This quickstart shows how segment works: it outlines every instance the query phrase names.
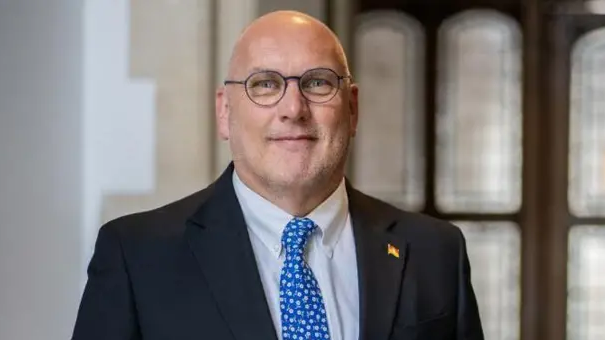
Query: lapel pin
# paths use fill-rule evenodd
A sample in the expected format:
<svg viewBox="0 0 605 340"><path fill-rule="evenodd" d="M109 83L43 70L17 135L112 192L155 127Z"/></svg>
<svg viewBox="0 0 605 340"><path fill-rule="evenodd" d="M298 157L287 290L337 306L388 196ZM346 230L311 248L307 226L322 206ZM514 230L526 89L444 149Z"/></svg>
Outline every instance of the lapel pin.
<svg viewBox="0 0 605 340"><path fill-rule="evenodd" d="M388 244L387 248L388 254L397 258L399 258L400 257L399 253L399 249L390 244Z"/></svg>

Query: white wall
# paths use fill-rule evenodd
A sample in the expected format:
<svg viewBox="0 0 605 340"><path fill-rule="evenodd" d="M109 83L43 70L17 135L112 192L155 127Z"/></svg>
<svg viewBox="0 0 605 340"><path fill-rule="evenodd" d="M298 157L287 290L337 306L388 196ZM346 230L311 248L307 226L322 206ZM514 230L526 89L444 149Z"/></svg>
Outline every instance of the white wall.
<svg viewBox="0 0 605 340"><path fill-rule="evenodd" d="M103 221L101 220L103 200L104 196L117 192L132 194L152 192L155 184L155 140L154 87L152 81L145 79L133 79L129 76L130 62L130 5L128 0L85 0L81 16L83 23L82 32L83 50L82 65L83 69L82 98L82 119L83 171L82 176L83 204L81 214L81 245L83 264L80 269L81 285L86 283L86 267L93 252L98 230Z"/></svg>
<svg viewBox="0 0 605 340"><path fill-rule="evenodd" d="M49 340L69 338L79 297L80 233L82 139L80 133L81 118L80 113L82 85L81 18L81 0L0 0L0 340Z"/></svg>

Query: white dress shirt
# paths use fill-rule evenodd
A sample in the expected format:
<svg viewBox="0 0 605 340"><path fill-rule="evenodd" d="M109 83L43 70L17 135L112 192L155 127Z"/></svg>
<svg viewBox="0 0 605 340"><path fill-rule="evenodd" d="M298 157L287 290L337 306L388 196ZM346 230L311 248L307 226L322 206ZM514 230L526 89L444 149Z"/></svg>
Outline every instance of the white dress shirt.
<svg viewBox="0 0 605 340"><path fill-rule="evenodd" d="M308 239L306 260L317 280L323 296L326 309L331 340L357 340L359 332L359 307L357 265L355 246L350 218L344 178L336 191L307 216L319 226ZM279 280L285 254L281 245L282 230L293 217L253 191L242 182L234 170L233 181L236 194L243 211L268 304L278 337L281 340L281 315L279 301Z"/></svg>

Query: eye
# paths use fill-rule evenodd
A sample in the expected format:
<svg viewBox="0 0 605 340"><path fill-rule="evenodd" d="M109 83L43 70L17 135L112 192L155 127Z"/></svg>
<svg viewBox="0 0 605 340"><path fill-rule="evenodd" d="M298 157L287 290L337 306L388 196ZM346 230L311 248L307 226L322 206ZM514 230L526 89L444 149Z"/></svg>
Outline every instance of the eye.
<svg viewBox="0 0 605 340"><path fill-rule="evenodd" d="M326 86L330 86L330 83L325 79L310 79L307 83L307 87L317 87Z"/></svg>
<svg viewBox="0 0 605 340"><path fill-rule="evenodd" d="M318 95L327 95L333 92L334 88L334 82L324 75L315 75L308 78L303 81L303 89L307 94Z"/></svg>
<svg viewBox="0 0 605 340"><path fill-rule="evenodd" d="M268 89L272 89L277 88L280 86L279 85L276 81L272 80L257 80L252 83L250 87L257 88Z"/></svg>
<svg viewBox="0 0 605 340"><path fill-rule="evenodd" d="M269 96L277 95L282 91L283 87L283 83L279 75L269 72L264 72L253 75L248 81L248 89L247 87L248 94L254 97Z"/></svg>

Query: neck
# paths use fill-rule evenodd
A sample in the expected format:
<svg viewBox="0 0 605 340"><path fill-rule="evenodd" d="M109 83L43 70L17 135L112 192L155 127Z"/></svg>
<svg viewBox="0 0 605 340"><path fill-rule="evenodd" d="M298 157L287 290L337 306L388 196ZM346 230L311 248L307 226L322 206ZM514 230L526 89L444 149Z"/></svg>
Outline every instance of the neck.
<svg viewBox="0 0 605 340"><path fill-rule="evenodd" d="M340 183L340 179L335 178L322 183L315 183L312 188L305 188L301 187L297 188L282 188L272 192L274 194L268 194L268 199L274 204L293 216L302 217L307 215L328 198L337 188Z"/></svg>
<svg viewBox="0 0 605 340"><path fill-rule="evenodd" d="M325 176L328 178L315 180L312 184L307 185L303 184L294 186L290 185L286 186L267 185L263 185L261 181L255 179L245 172L237 172L238 176L243 183L251 189L281 209L294 216L301 217L306 216L330 196L338 187L344 175L344 172L337 172L330 176Z"/></svg>

